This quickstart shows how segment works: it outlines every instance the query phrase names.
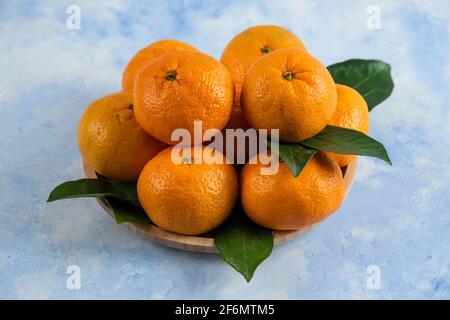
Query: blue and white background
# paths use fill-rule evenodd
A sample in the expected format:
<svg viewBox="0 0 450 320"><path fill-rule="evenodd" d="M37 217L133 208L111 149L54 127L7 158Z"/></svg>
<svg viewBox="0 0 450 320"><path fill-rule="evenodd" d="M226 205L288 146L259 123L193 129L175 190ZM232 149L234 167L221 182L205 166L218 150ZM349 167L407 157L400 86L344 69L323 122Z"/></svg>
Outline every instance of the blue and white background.
<svg viewBox="0 0 450 320"><path fill-rule="evenodd" d="M2 1L0 8L0 298L64 299L107 298L130 299L190 298L294 298L383 299L403 298L450 299L450 294L450 55L450 3L446 1L293 1L115 1ZM97 98L120 89L121 73L127 62L137 50L158 39L173 38L185 41L218 59L228 41L243 29L256 24L276 24L287 28L299 36L311 52L327 65L351 58L373 58L385 60L392 65L396 86L392 97L372 111L370 135L383 142L389 151L394 164L391 168L379 160L361 158L353 188L341 208L315 230L276 249L271 257L260 266L250 284L217 256L182 252L157 245L115 224L92 199L80 199L46 204L46 199L51 189L61 182L83 177L76 138L77 122L87 105ZM67 269L72 264L81 268L81 289L72 291L66 287ZM70 30L66 25L69 5L77 5L81 11L81 29ZM367 28L368 8L375 4L381 11L381 30ZM373 269L380 282L373 284Z"/></svg>

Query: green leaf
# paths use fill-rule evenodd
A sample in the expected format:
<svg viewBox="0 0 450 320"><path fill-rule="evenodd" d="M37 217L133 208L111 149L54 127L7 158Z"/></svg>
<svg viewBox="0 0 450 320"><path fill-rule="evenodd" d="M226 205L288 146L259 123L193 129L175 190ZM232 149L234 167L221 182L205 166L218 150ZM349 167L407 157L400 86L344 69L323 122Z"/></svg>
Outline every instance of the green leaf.
<svg viewBox="0 0 450 320"><path fill-rule="evenodd" d="M346 85L355 89L364 97L368 105L369 111L389 97L393 91L394 85L391 75L391 66L383 61L373 60L352 59L329 66L328 69L336 83Z"/></svg>
<svg viewBox="0 0 450 320"><path fill-rule="evenodd" d="M295 177L297 177L308 162L317 152L317 150L308 148L299 144L278 144L279 149L278 154L279 158L287 165ZM275 143L270 141L269 145L272 151L276 152L274 147Z"/></svg>
<svg viewBox="0 0 450 320"><path fill-rule="evenodd" d="M222 258L245 278L249 283L256 269L271 253L274 246L272 232L257 225L248 219L240 204L238 204L234 210L233 214L218 230L214 240L215 245Z"/></svg>
<svg viewBox="0 0 450 320"><path fill-rule="evenodd" d="M99 180L107 181L112 182L105 176L104 176L97 172L95 172L95 174Z"/></svg>
<svg viewBox="0 0 450 320"><path fill-rule="evenodd" d="M137 195L136 183L114 183L97 179L82 179L78 180L65 182L56 187L50 194L47 202L51 202L56 200L85 197L110 197L125 201L136 206L140 206Z"/></svg>
<svg viewBox="0 0 450 320"><path fill-rule="evenodd" d="M108 197L104 199L113 212L117 224L125 223L126 222L138 224L150 224L151 222L149 218L143 209L122 201L115 199L111 197Z"/></svg>
<svg viewBox="0 0 450 320"><path fill-rule="evenodd" d="M361 132L345 128L327 125L320 133L313 137L303 141L300 143L303 145L317 150L328 151L340 154L349 154L375 157L385 161L389 164L392 165L391 161L384 146L379 142Z"/></svg>

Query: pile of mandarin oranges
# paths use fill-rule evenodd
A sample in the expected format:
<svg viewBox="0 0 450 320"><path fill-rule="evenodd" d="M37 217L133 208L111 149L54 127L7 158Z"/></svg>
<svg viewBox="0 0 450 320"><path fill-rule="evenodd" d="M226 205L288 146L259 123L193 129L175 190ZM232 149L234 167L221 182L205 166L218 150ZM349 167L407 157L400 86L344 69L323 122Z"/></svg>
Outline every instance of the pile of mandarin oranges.
<svg viewBox="0 0 450 320"><path fill-rule="evenodd" d="M282 161L276 174L264 175L260 170L263 164L256 161L242 165L204 161L197 163L190 158L176 164L172 158L172 152L177 142L170 139L174 130L182 128L194 132L194 121L201 121L203 131L210 129L278 129L281 143L296 143L316 135L329 124L368 133L369 119L367 104L361 95L350 87L336 84L325 66L308 52L301 40L286 29L270 25L251 27L234 37L225 48L219 61L186 43L174 40L157 41L137 52L127 65L123 73L121 91L103 97L93 102L84 113L78 126L78 141L83 160L99 174L113 181L136 181L139 202L153 223L164 230L186 235L200 235L215 229L227 219L239 200L247 216L260 226L274 230L297 230L321 221L335 211L344 199L345 188L341 169L352 161L353 155L339 155L328 152L318 152L296 178ZM208 140L186 147L195 152L207 148Z"/></svg>

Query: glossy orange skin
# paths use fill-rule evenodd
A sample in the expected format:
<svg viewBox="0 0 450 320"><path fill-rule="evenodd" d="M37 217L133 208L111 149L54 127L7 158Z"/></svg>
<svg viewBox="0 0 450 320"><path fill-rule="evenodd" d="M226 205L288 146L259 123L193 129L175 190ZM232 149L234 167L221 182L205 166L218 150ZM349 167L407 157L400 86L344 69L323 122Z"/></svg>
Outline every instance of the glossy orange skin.
<svg viewBox="0 0 450 320"><path fill-rule="evenodd" d="M280 129L280 140L287 142L299 142L317 134L329 123L335 111L337 97L335 84L327 69L316 59L303 50L297 49L280 49L264 56L255 61L248 71L241 94L241 104L247 123L252 127L259 129ZM287 79L282 75L290 72L292 79Z"/></svg>
<svg viewBox="0 0 450 320"><path fill-rule="evenodd" d="M294 177L289 169L284 163L280 163L279 171L274 175L260 175L261 164L247 164L240 174L241 201L244 209L248 216L256 223L266 228L276 230L297 230L319 222L334 212L344 200L345 188L341 170L336 162L322 153L318 153L315 157L310 160L298 177Z"/></svg>
<svg viewBox="0 0 450 320"><path fill-rule="evenodd" d="M233 166L228 164L195 164L189 159L181 164L175 164L171 158L172 147L164 150L150 161L145 167L139 178L137 186L139 201L151 220L162 229L181 234L190 235L204 234L222 224L232 211L238 196L238 178ZM191 148L199 150L205 150L201 145Z"/></svg>
<svg viewBox="0 0 450 320"><path fill-rule="evenodd" d="M344 85L336 84L337 94L337 104L335 112L329 124L332 125L355 130L368 134L369 128L369 113L367 104L364 98L354 89ZM335 159L340 166L343 167L349 164L355 157L354 155L347 155L337 154L330 152L325 153L334 159Z"/></svg>
<svg viewBox="0 0 450 320"><path fill-rule="evenodd" d="M113 180L122 181L136 181L145 164L159 152L167 146L149 135L140 128L134 116L132 95L124 93L113 93L93 102L84 113L79 123L78 130L78 140L81 154L86 162L97 172Z"/></svg>
<svg viewBox="0 0 450 320"><path fill-rule="evenodd" d="M194 124L195 119L202 121L203 132L208 129L223 129L229 121L233 103L234 87L230 73L222 64L204 53L185 51L175 51L153 60L142 69L137 76L134 91L134 96L136 117L140 125L151 135L168 144L178 143L170 140L173 130L180 128L188 129L193 138ZM176 72L176 80L169 80L167 75L171 72Z"/></svg>
<svg viewBox="0 0 450 320"><path fill-rule="evenodd" d="M261 25L249 28L234 37L227 45L222 54L221 61L227 68L230 72L233 78L235 86L235 106L239 109L240 101L241 89L248 69L254 61L265 54L262 49L266 47L272 51L287 48L296 48L306 50L302 42L293 34L287 30L278 26L272 25Z"/></svg>
<svg viewBox="0 0 450 320"><path fill-rule="evenodd" d="M147 63L156 58L167 53L179 50L198 51L197 49L193 47L186 43L180 41L168 39L166 40L161 40L153 43L137 52L129 62L126 67L123 73L122 78L122 90L127 93L133 93L135 78L137 74Z"/></svg>

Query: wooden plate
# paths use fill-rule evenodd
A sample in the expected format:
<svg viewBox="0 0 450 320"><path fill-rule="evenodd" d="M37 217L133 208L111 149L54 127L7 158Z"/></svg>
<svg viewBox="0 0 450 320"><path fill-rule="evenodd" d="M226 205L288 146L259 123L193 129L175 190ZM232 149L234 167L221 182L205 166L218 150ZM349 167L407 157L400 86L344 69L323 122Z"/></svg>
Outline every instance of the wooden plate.
<svg viewBox="0 0 450 320"><path fill-rule="evenodd" d="M218 253L214 245L214 240L212 237L204 236L186 236L166 231L152 224L147 225L143 225L131 223L122 223L121 226L124 226L132 231L153 241L166 246L178 249L195 252L208 253ZM299 230L291 231L273 231L274 241L275 245L279 245L290 239L302 235L310 230L315 226L310 226ZM348 166L342 169L343 172L346 194L349 192L356 172L357 161L356 157ZM83 167L86 178L96 178L94 170L87 165L86 162L83 162ZM104 200L98 199L100 206L112 217L114 217L113 213Z"/></svg>

